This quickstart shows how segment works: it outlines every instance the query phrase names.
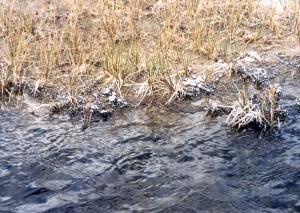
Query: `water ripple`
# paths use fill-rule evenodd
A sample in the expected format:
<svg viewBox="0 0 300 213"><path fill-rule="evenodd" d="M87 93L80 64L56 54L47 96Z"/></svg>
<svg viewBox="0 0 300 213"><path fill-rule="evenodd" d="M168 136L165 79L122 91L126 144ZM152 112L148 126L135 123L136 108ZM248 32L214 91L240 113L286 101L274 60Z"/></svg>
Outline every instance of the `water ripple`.
<svg viewBox="0 0 300 213"><path fill-rule="evenodd" d="M94 124L83 132L78 124L72 124L66 116L61 119L52 119L42 114L34 116L27 111L1 111L0 116L1 127L0 132L0 212L200 212L295 212L299 210L300 188L300 137L299 114L293 107L293 101L298 91L287 90L286 98L284 103L290 114L290 118L284 125L281 137L265 137L261 139L256 132L246 132L239 134L232 133L221 121L225 118L211 119L201 112L187 113L139 110L118 115L114 120Z"/></svg>

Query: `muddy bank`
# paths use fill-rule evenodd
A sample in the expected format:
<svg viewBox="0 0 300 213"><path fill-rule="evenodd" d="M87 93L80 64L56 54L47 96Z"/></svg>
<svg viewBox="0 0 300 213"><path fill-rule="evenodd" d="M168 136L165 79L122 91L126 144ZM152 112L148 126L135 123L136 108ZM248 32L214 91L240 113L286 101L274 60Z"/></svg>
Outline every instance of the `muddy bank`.
<svg viewBox="0 0 300 213"><path fill-rule="evenodd" d="M220 71L219 67L224 71L226 80L222 79L215 87L214 95L202 97L200 100L196 98L190 103L178 104L178 109L175 107L170 107L171 109L186 112L195 112L200 109L206 111L207 115L213 118L221 116L226 120L222 122L236 129L253 128L263 130L276 130L276 133L284 125L284 121L290 119L288 111L284 106L286 99L286 89L291 89L288 87L283 87L287 78L291 78L289 82L295 82L291 88L298 88L299 82L299 64L300 62L298 54L279 53L275 51L267 53L261 54L251 51L237 58L230 63L220 62L214 64L215 70ZM294 108L298 108L299 103L298 92L296 96L290 97Z"/></svg>
<svg viewBox="0 0 300 213"><path fill-rule="evenodd" d="M159 96L155 102L143 104L137 107L137 101L133 98L121 97L119 90L112 86L108 86L102 87L100 82L94 82L90 87L81 89L74 94L67 93L66 90L58 89L53 86L49 87L38 82L31 81L13 84L13 83L6 84L2 89L2 96L5 101L14 100L25 95L32 99L36 99L42 102L48 107L50 117L61 113L70 115L74 119L80 120L85 128L94 122L105 121L111 117L115 111L119 111L125 108L146 107L150 105L166 108L177 111L184 109L189 112L200 110L206 111L210 117L227 116L226 124L234 128L241 129L255 126L265 130L275 127L279 129L288 114L281 106L282 101L280 100L285 91L281 89L280 81L289 75L295 76L295 81L299 73L299 68L300 58L296 55L293 56L282 53L271 52L263 55L254 51L250 51L235 59L228 63L221 60L209 66L211 75L207 78L191 68L189 73L178 77L177 82L177 89L166 104L161 104L158 102L165 102ZM299 107L299 99L295 98L295 107ZM2 63L2 69L5 69L5 64Z"/></svg>

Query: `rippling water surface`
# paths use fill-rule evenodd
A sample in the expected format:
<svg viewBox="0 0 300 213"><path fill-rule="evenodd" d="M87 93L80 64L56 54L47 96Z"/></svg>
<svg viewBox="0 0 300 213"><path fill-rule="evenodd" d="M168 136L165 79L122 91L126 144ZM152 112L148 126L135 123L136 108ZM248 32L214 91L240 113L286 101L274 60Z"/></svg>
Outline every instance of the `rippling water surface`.
<svg viewBox="0 0 300 213"><path fill-rule="evenodd" d="M300 212L300 114L294 107L295 95L300 94L299 81L294 81L284 80L284 97L282 101L289 113L289 119L284 125L281 136L259 137L259 133L249 132L240 134L234 133L222 124L225 118L212 119L199 112L194 113L180 112L166 112L158 110L136 110L117 115L107 122L96 123L83 132L81 126L70 122L68 118L51 119L42 112L34 116L27 110L10 110L0 111L0 212L149 212Z"/></svg>

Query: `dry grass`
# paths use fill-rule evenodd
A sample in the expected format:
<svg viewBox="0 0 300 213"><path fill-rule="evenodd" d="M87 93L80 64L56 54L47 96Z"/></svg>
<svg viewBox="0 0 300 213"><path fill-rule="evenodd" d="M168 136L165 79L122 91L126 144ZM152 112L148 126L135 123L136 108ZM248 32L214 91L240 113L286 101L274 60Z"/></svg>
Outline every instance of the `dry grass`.
<svg viewBox="0 0 300 213"><path fill-rule="evenodd" d="M228 116L226 123L230 126L239 129L248 127L252 125L258 127L260 127L265 130L269 128L277 127L280 128L282 122L285 118L288 113L279 106L279 101L281 94L281 89L277 84L272 84L259 94L250 97L250 93L247 86L245 85L243 90L239 92L239 100L232 106L232 110Z"/></svg>
<svg viewBox="0 0 300 213"><path fill-rule="evenodd" d="M66 0L62 1L14 0L1 0L0 5L0 42L1 46L0 63L0 83L2 96L9 88L8 84L14 84L32 81L39 84L66 90L71 96L75 96L79 91L89 87L96 82L101 82L98 86L113 85L121 96L130 95L136 97L136 103L140 103L150 97L156 97L169 103L184 92L179 81L180 77L189 75L189 68L200 58L205 58L209 61L221 58L228 60L253 43L265 42L280 39L289 32L293 32L300 40L299 13L299 3L292 6L285 11L283 16L279 16L272 10L263 9L253 0L184 0L180 1L166 0L134 0L130 1L122 0Z"/></svg>

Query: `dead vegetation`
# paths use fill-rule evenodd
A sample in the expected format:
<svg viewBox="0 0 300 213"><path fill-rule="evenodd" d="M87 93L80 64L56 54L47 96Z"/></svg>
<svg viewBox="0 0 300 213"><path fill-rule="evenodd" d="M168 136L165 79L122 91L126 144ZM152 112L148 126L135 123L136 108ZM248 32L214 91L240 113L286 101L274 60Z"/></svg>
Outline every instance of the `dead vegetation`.
<svg viewBox="0 0 300 213"><path fill-rule="evenodd" d="M56 114L65 113L69 114L73 119L79 118L83 123L84 128L88 127L93 120L93 122L102 120L106 121L112 114L115 108L121 109L127 106L127 102L126 102L116 95L113 89L108 87L101 91L92 90L88 91L83 91L84 93L78 94L76 99L66 95L61 95L55 101L50 103L49 106L50 115L53 116Z"/></svg>
<svg viewBox="0 0 300 213"><path fill-rule="evenodd" d="M0 9L1 69L1 96L10 94L13 85L23 84L29 80L44 86L54 86L65 91L72 96L76 96L76 91L86 88L94 81L101 81L100 88L111 84L121 96L130 95L136 97L136 103L140 103L152 97L157 97L161 100L169 103L184 94L181 79L190 75L189 71L199 57L213 60L222 58L229 60L245 48L251 43L268 41L272 42L291 31L299 35L299 10L289 10L280 17L273 10L262 9L255 0L242 1L238 0L201 1L197 0L182 1L160 0L135 0L131 1L117 0L113 1L105 0L76 0L56 1L2 0ZM197 75L206 81L207 74L197 69Z"/></svg>
<svg viewBox="0 0 300 213"><path fill-rule="evenodd" d="M282 94L282 90L280 86L272 81L273 75L273 68L268 66L263 65L268 63L262 59L257 52L250 52L236 59L235 59L233 63L222 63L222 66L227 73L231 73L231 84L233 84L237 93L236 95L232 90L231 97L237 97L230 102L223 103L219 100L209 100L205 108L208 115L215 117L227 115L226 124L238 130L244 129L250 127L258 128L264 130L268 130L274 128L279 128L287 116L287 112L279 104Z"/></svg>
<svg viewBox="0 0 300 213"><path fill-rule="evenodd" d="M257 99L259 103L254 102L253 97L243 97L241 102L225 109L224 113L230 113L227 121L229 125L241 127L253 122L271 126L277 119L277 105L270 95L271 87L270 76L263 67L258 56L252 54L240 57L241 53L250 48L274 47L286 38L299 38L300 22L299 1L292 1L279 14L275 9L260 7L260 1L250 0L185 0L181 1L165 0L134 0L130 1L118 0L67 0L63 1L11 0L1 0L0 5L0 93L2 100L11 101L16 96L26 92L34 97L40 97L50 103L50 111L54 113L58 111L76 109L82 113L89 120L91 115L102 111L102 102L118 104L118 100L129 99L134 106L147 102L161 102L169 104L177 99L212 94L221 81L225 86L231 73L238 75L247 82L267 88ZM100 91L110 86L114 94L106 98ZM222 111L222 107L214 106L213 114Z"/></svg>
<svg viewBox="0 0 300 213"><path fill-rule="evenodd" d="M244 90L239 92L239 100L232 105L232 109L229 115L228 115L226 123L230 126L235 128L240 129L246 128L251 126L258 127L265 130L275 127L280 128L281 124L287 116L287 112L280 107L279 103L280 97L282 94L280 86L275 84L271 84L264 90L258 94L250 95L249 91L245 88Z"/></svg>

